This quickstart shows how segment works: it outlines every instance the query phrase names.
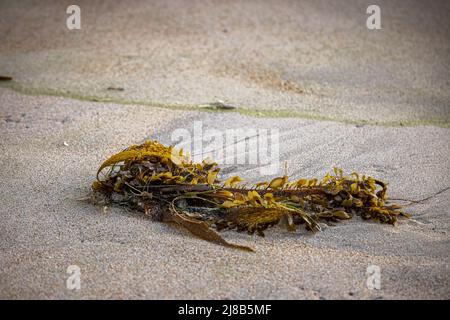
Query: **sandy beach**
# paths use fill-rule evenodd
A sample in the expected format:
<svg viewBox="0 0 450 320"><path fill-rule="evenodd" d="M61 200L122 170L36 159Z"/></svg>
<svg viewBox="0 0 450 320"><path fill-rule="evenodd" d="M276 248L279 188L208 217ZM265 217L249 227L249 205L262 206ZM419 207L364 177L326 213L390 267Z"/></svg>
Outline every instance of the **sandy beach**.
<svg viewBox="0 0 450 320"><path fill-rule="evenodd" d="M82 14L82 30L66 29L66 3L55 1L0 2L0 52L0 75L11 75L14 81L0 82L0 163L2 167L0 193L0 299L13 299L443 299L450 299L450 125L449 3L435 0L432 5L416 1L395 2L381 1L383 30L369 31L365 25L367 1L295 1L207 2L159 1L119 3L79 1ZM335 166L374 176L388 182L391 198L411 200L407 210L414 218L400 221L396 227L354 219L325 227L321 233L310 233L300 228L295 234L277 226L267 232L265 238L229 231L221 233L227 240L255 248L255 253L242 252L200 240L174 225L153 222L141 214L112 206L105 210L81 200L88 195L97 169L104 159L128 146L152 138L171 145L175 129L193 130L194 122L201 122L205 129L223 130L245 128L280 130L279 161L287 164L290 177L321 177ZM223 178L238 174L252 182L282 175L283 165L278 173L263 178L257 165L224 165ZM68 290L66 286L69 265L78 265L81 271L81 290ZM381 267L381 289L372 291L366 286L368 266ZM236 108L230 111L204 110L208 103L221 101Z"/></svg>

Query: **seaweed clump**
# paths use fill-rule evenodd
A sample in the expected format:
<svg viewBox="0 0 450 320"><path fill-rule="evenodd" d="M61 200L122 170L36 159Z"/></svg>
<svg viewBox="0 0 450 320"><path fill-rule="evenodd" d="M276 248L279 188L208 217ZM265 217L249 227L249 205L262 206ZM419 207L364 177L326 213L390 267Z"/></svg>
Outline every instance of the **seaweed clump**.
<svg viewBox="0 0 450 320"><path fill-rule="evenodd" d="M177 151L171 146L167 147L156 141L148 141L140 145L133 145L104 161L97 173L97 179L92 186L94 192L103 194L109 201L142 211L156 221L175 222L201 238L227 246L251 251L251 248L227 242L216 231L227 229L242 231L263 236L266 229L283 221L289 230L295 231L298 225L305 225L306 229L312 231L320 230L319 222L333 222L349 219L356 215L366 220L370 220L395 225L399 216L408 217L397 204L388 205L386 196L387 184L372 177L353 173L346 177L341 169L336 168L321 179L302 179L291 181L286 175L267 182L262 182L249 186L239 186L243 178L234 176L225 181L219 181L218 176L220 169L216 163L205 160L201 163L195 163L181 150Z"/></svg>

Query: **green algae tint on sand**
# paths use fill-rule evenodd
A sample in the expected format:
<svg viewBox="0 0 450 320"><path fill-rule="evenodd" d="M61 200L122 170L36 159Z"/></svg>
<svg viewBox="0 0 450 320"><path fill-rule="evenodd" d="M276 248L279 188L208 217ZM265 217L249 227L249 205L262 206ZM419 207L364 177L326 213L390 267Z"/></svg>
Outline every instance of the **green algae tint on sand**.
<svg viewBox="0 0 450 320"><path fill-rule="evenodd" d="M43 87L37 87L13 81L4 81L0 83L0 87L7 88L19 93L34 96L49 96L60 97L82 101L86 101L104 103L113 103L125 105L138 105L175 110L213 112L223 113L224 112L236 112L242 115L263 118L296 118L315 121L329 121L352 125L369 125L389 127L404 127L433 126L445 128L450 128L450 119L447 117L435 117L420 119L375 120L359 119L348 117L341 117L311 112L292 110L271 110L259 108L254 109L244 106L228 107L217 107L217 102L204 104L174 103L167 103L150 100L135 100L135 99L117 96L116 92L122 92L120 90L105 90L105 92L92 94L76 91L58 89Z"/></svg>
<svg viewBox="0 0 450 320"><path fill-rule="evenodd" d="M326 174L322 179L300 179L292 181L285 175L272 180L260 182L250 186L239 186L244 179L238 176L234 176L225 181L219 181L218 176L220 169L216 163L205 160L201 163L195 163L180 150L165 146L156 141L148 141L140 145L134 145L112 156L102 163L97 173L97 179L93 184L94 200L123 205L135 210L141 211L156 221L173 222L187 229L200 238L226 246L252 251L251 248L227 242L216 231L227 229L247 232L263 236L266 229L281 222L287 226L288 230L295 231L300 224L310 231L320 231L319 221L326 223L349 219L357 215L364 219L395 225L399 217L409 217L397 204L387 204L387 185L380 180L353 172L348 176L344 175L341 169L334 168L333 173Z"/></svg>

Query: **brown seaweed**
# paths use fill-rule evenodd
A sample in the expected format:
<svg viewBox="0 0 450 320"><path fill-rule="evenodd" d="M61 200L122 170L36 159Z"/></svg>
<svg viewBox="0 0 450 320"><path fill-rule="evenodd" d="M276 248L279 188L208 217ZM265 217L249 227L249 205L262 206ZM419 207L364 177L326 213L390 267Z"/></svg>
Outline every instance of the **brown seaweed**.
<svg viewBox="0 0 450 320"><path fill-rule="evenodd" d="M183 150L176 151L172 146L167 147L156 141L148 141L140 145L134 145L112 156L101 165L97 173L97 179L92 186L93 190L104 195L112 202L121 204L142 211L156 221L173 222L184 227L200 238L226 246L253 251L249 247L232 244L223 239L216 231L228 229L253 233L263 236L266 229L284 220L289 230L295 231L298 225L305 225L306 229L312 231L320 230L319 222L336 221L349 219L356 215L364 219L395 225L399 216L410 217L396 204L387 204L387 185L380 180L353 172L347 177L341 169L336 168L321 179L300 179L292 181L286 176L276 178L269 182L262 182L249 186L240 187L241 177L235 176L223 182L218 179L220 169L216 163L205 160L201 163L193 163Z"/></svg>

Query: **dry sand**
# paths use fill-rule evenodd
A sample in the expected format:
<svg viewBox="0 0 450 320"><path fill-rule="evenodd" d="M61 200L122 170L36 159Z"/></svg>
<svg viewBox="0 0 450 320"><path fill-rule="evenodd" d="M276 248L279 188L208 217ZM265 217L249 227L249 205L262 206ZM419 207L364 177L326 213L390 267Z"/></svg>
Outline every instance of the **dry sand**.
<svg viewBox="0 0 450 320"><path fill-rule="evenodd" d="M367 1L290 1L200 2L163 1L120 3L80 1L82 12L82 31L68 31L65 27L65 3L57 1L0 1L0 74L13 75L15 82L0 90L0 164L2 168L0 194L0 298L179 298L342 299L450 298L450 209L450 136L449 121L449 4L443 0L424 5L421 1L381 2L383 30L373 33L365 28ZM322 233L310 234L303 230L293 234L277 226L263 238L230 232L222 233L228 240L254 247L256 253L246 253L205 242L174 226L152 222L138 214L112 207L106 211L77 199L88 194L100 161L125 147L151 137L170 144L174 128L193 129L193 121L201 120L205 128L280 129L280 161L288 161L290 176L318 177L335 166L376 176L390 182L390 196L419 201L408 209L415 219L402 222L396 227L364 222L357 218L325 229ZM155 102L199 109L199 104L220 99L236 106L245 114L252 110L267 117L253 117L235 113L206 112L155 107ZM78 265L81 269L81 291L66 290L67 266ZM381 291L366 288L366 270L370 264L381 267ZM255 181L260 179L256 166L227 166L226 175L239 174ZM374 122L416 124L412 126L366 125ZM270 110L294 117L270 118ZM114 101L110 103L86 101L106 98ZM108 86L124 87L123 91L106 90ZM340 121L312 121L319 117ZM60 95L56 97L36 95L44 93ZM122 103L142 101L132 106Z"/></svg>
<svg viewBox="0 0 450 320"><path fill-rule="evenodd" d="M0 219L0 297L5 298L308 298L314 299L347 298L449 298L449 178L448 174L450 137L448 129L429 127L411 128L359 127L328 122L316 122L294 119L258 119L229 113L224 114L178 111L146 107L84 102L60 98L24 96L1 88L0 93L2 119L0 127L2 133L1 154L2 177ZM317 176L336 165L352 170L373 174L389 181L393 196L417 200L432 197L409 209L416 221L403 221L396 227L364 222L359 219L339 224L314 235L302 230L295 234L278 227L268 232L265 238L230 232L223 233L228 240L253 246L257 253L247 253L229 249L200 240L173 226L152 222L138 214L129 213L119 208L110 208L105 215L101 209L77 200L87 194L100 162L115 151L150 136L154 129L161 141L170 142L170 133L176 123L192 131L191 119L200 120L214 128L243 126L265 128L277 125L281 131L281 159L289 161L290 175ZM82 272L82 289L78 292L68 291L65 286L68 265L78 265ZM382 290L366 289L366 268L372 264L380 266L382 271ZM259 172L253 168L236 167L227 172L255 178Z"/></svg>

